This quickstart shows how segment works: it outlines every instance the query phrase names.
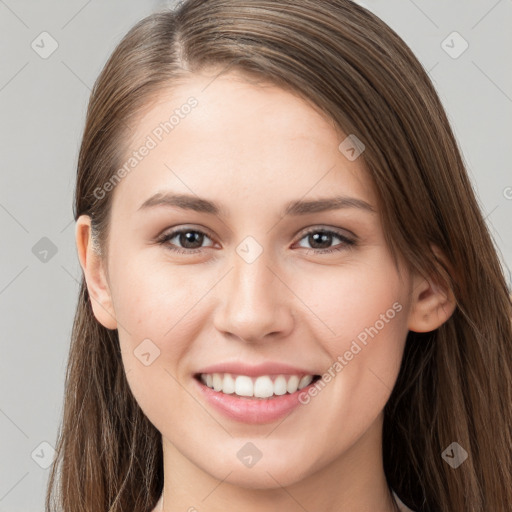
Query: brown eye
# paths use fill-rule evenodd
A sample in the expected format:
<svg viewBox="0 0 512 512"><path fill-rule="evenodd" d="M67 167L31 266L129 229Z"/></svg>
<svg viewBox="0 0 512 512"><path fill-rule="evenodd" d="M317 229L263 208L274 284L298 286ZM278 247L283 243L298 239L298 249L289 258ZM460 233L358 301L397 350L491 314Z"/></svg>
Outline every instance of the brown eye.
<svg viewBox="0 0 512 512"><path fill-rule="evenodd" d="M176 251L183 254L199 252L203 249L201 248L205 238L209 238L206 234L201 231L188 228L175 230L165 234L158 240L158 243L165 245L172 251ZM177 240L173 243L169 242L174 239Z"/></svg>
<svg viewBox="0 0 512 512"><path fill-rule="evenodd" d="M307 241L311 246L311 250L318 253L329 253L345 249L355 245L355 241L335 231L322 229L314 229L306 233L301 239L302 240L307 239ZM342 240L340 245L330 248L331 245L335 239Z"/></svg>

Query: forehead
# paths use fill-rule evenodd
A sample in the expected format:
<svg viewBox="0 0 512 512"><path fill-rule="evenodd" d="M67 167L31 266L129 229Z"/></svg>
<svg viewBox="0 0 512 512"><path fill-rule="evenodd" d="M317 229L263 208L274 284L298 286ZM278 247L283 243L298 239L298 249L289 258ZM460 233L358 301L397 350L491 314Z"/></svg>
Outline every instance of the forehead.
<svg viewBox="0 0 512 512"><path fill-rule="evenodd" d="M266 133L268 142L278 135L280 140L302 138L310 142L329 144L332 137L339 139L343 134L317 107L295 93L267 82L255 81L236 72L223 74L211 70L191 75L174 87L162 90L147 107L138 122L134 136L140 139L151 130L170 120L175 113L175 118L171 121L173 136L185 126L196 133L198 137L204 135L211 137L214 133L217 139L239 140L257 136L257 141L265 140ZM186 105L193 102L194 106L189 109ZM164 129L164 136L170 134Z"/></svg>
<svg viewBox="0 0 512 512"><path fill-rule="evenodd" d="M123 165L128 172L114 192L114 197L121 194L133 204L140 203L140 198L167 189L204 196L211 194L218 196L230 192L261 195L276 199L276 194L291 200L309 193L323 195L335 186L342 186L341 191L372 198L372 191L362 160L349 161L338 148L346 136L317 109L296 94L269 83L253 83L237 73L220 74L211 71L192 75L183 83L162 91L153 100L139 118Z"/></svg>

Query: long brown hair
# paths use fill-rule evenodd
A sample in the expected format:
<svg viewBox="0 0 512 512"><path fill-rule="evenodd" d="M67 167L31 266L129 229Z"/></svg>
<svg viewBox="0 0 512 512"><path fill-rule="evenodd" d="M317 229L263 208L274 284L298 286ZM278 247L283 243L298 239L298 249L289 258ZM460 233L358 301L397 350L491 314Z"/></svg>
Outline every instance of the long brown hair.
<svg viewBox="0 0 512 512"><path fill-rule="evenodd" d="M247 76L278 85L300 95L347 134L355 134L365 145L363 160L377 191L386 241L394 255L402 255L409 267L452 289L458 306L449 320L432 333L409 332L400 373L384 412L383 442L385 474L389 484L409 507L416 511L495 512L512 510L512 346L511 303L502 266L482 215L446 115L427 73L400 37L375 15L347 0L187 0L176 10L156 13L144 19L130 30L108 60L92 91L78 163L74 208L75 221L82 214L90 215L103 257L106 253L111 193L99 199L98 191L119 168L137 117L161 89L168 89L195 71L212 66L220 71L237 70ZM137 405L125 378L116 331L104 328L94 317L86 284L82 277L66 377L64 412L46 498L46 510L73 512L147 512L155 506L163 487L162 437ZM454 470L441 455L455 441L468 453L468 458ZM442 249L442 259L432 246Z"/></svg>

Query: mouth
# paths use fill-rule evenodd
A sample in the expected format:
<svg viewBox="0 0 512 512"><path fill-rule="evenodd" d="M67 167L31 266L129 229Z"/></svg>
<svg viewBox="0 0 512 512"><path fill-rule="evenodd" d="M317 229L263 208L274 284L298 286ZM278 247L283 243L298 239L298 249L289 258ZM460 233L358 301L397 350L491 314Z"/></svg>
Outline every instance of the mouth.
<svg viewBox="0 0 512 512"><path fill-rule="evenodd" d="M230 395L234 397L255 400L274 400L278 397L295 394L310 385L318 381L321 377L320 375L288 374L263 375L255 376L227 373L198 373L193 376L200 384L222 395Z"/></svg>

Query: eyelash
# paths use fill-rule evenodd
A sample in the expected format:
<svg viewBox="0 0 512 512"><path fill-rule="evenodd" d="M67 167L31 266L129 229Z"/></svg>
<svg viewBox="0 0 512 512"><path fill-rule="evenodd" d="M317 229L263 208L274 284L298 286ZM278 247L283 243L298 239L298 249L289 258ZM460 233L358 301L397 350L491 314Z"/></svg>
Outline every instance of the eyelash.
<svg viewBox="0 0 512 512"><path fill-rule="evenodd" d="M185 233L191 232L200 234L210 238L207 234L200 230L188 228L181 228L162 235L155 241L159 244L168 246L168 249L176 253L189 255L200 253L204 250L202 248L190 249L186 249L175 247L167 243L176 236ZM352 240L345 236L335 231L325 229L315 228L303 234L299 241L311 234L316 233L320 233L334 236L342 240L343 244L341 247L336 247L328 249L308 249L308 251L312 251L318 254L324 254L333 253L354 247L356 245L356 241Z"/></svg>

